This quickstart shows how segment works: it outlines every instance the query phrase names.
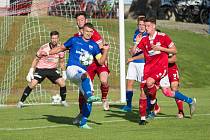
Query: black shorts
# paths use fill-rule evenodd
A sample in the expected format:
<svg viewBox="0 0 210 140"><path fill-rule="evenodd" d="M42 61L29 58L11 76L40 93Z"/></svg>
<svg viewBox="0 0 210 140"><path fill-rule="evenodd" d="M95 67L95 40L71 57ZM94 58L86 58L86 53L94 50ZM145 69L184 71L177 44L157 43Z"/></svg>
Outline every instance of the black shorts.
<svg viewBox="0 0 210 140"><path fill-rule="evenodd" d="M55 81L60 78L61 78L60 72L56 69L40 69L36 68L34 74L34 79L35 79L39 82L37 83L41 83L45 78L48 78L51 82L55 84Z"/></svg>

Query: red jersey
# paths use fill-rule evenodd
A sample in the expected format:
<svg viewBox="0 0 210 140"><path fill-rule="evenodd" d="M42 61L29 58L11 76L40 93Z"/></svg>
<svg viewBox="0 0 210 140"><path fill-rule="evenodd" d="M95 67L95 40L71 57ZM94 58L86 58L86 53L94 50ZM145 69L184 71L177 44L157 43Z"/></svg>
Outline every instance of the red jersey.
<svg viewBox="0 0 210 140"><path fill-rule="evenodd" d="M142 39L140 43L138 44L137 48L142 49L144 54L145 60L145 67L147 67L149 69L153 67L155 65L160 66L164 68L168 68L168 53L160 51L155 51L152 49L152 45L160 45L161 47L168 48L172 47L174 43L171 40L165 33L161 33L156 31L153 37L147 36L143 38Z"/></svg>

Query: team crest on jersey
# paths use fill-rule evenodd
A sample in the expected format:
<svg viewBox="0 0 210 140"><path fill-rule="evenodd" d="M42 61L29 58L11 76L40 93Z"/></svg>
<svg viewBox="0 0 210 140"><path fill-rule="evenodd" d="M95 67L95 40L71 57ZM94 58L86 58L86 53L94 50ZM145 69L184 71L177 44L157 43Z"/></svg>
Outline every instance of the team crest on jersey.
<svg viewBox="0 0 210 140"><path fill-rule="evenodd" d="M92 51L93 47L92 45L91 45L89 45L89 49L91 49Z"/></svg>

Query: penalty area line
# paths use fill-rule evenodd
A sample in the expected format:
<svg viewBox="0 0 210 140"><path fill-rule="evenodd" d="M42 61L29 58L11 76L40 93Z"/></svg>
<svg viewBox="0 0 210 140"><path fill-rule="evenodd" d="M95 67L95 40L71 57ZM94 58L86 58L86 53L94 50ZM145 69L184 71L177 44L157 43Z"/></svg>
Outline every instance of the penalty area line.
<svg viewBox="0 0 210 140"><path fill-rule="evenodd" d="M0 131L14 131L29 130L43 129L52 128L57 128L64 127L68 127L77 126L75 125L69 125L65 124L63 125L59 125L43 126L32 127L24 128L25 127L21 128L0 128ZM114 120L102 121L98 123L108 123L121 122L125 122L130 120L124 120L120 119L122 120ZM157 119L163 119L176 118L174 117L169 117L165 116L167 117L162 116L161 118L161 116L158 116L154 118ZM193 115L194 117L199 116L210 116L210 113L206 114L195 114ZM90 122L89 124L93 124L93 125L95 124Z"/></svg>

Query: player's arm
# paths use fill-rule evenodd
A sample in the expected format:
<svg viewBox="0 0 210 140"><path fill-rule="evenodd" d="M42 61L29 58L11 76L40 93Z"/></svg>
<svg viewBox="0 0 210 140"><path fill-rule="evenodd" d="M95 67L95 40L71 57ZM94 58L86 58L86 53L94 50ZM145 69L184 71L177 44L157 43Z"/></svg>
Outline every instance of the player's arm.
<svg viewBox="0 0 210 140"><path fill-rule="evenodd" d="M144 59L144 55L142 54L140 54L138 55L127 59L127 63L131 62L135 60L142 59Z"/></svg>
<svg viewBox="0 0 210 140"><path fill-rule="evenodd" d="M100 65L103 65L106 61L108 56L109 46L107 45L108 46L103 46L103 53L101 54L102 53L98 53L95 57Z"/></svg>
<svg viewBox="0 0 210 140"><path fill-rule="evenodd" d="M177 50L174 44L172 44L169 48L165 48L160 46L161 45L154 45L152 46L153 50L157 51L161 51L171 54L176 54L177 52Z"/></svg>
<svg viewBox="0 0 210 140"><path fill-rule="evenodd" d="M48 55L50 55L57 54L57 53L66 51L68 49L63 45L59 46L61 47L56 47L50 50Z"/></svg>
<svg viewBox="0 0 210 140"><path fill-rule="evenodd" d="M175 63L177 59L176 60L176 55L174 54L169 54L168 63Z"/></svg>

